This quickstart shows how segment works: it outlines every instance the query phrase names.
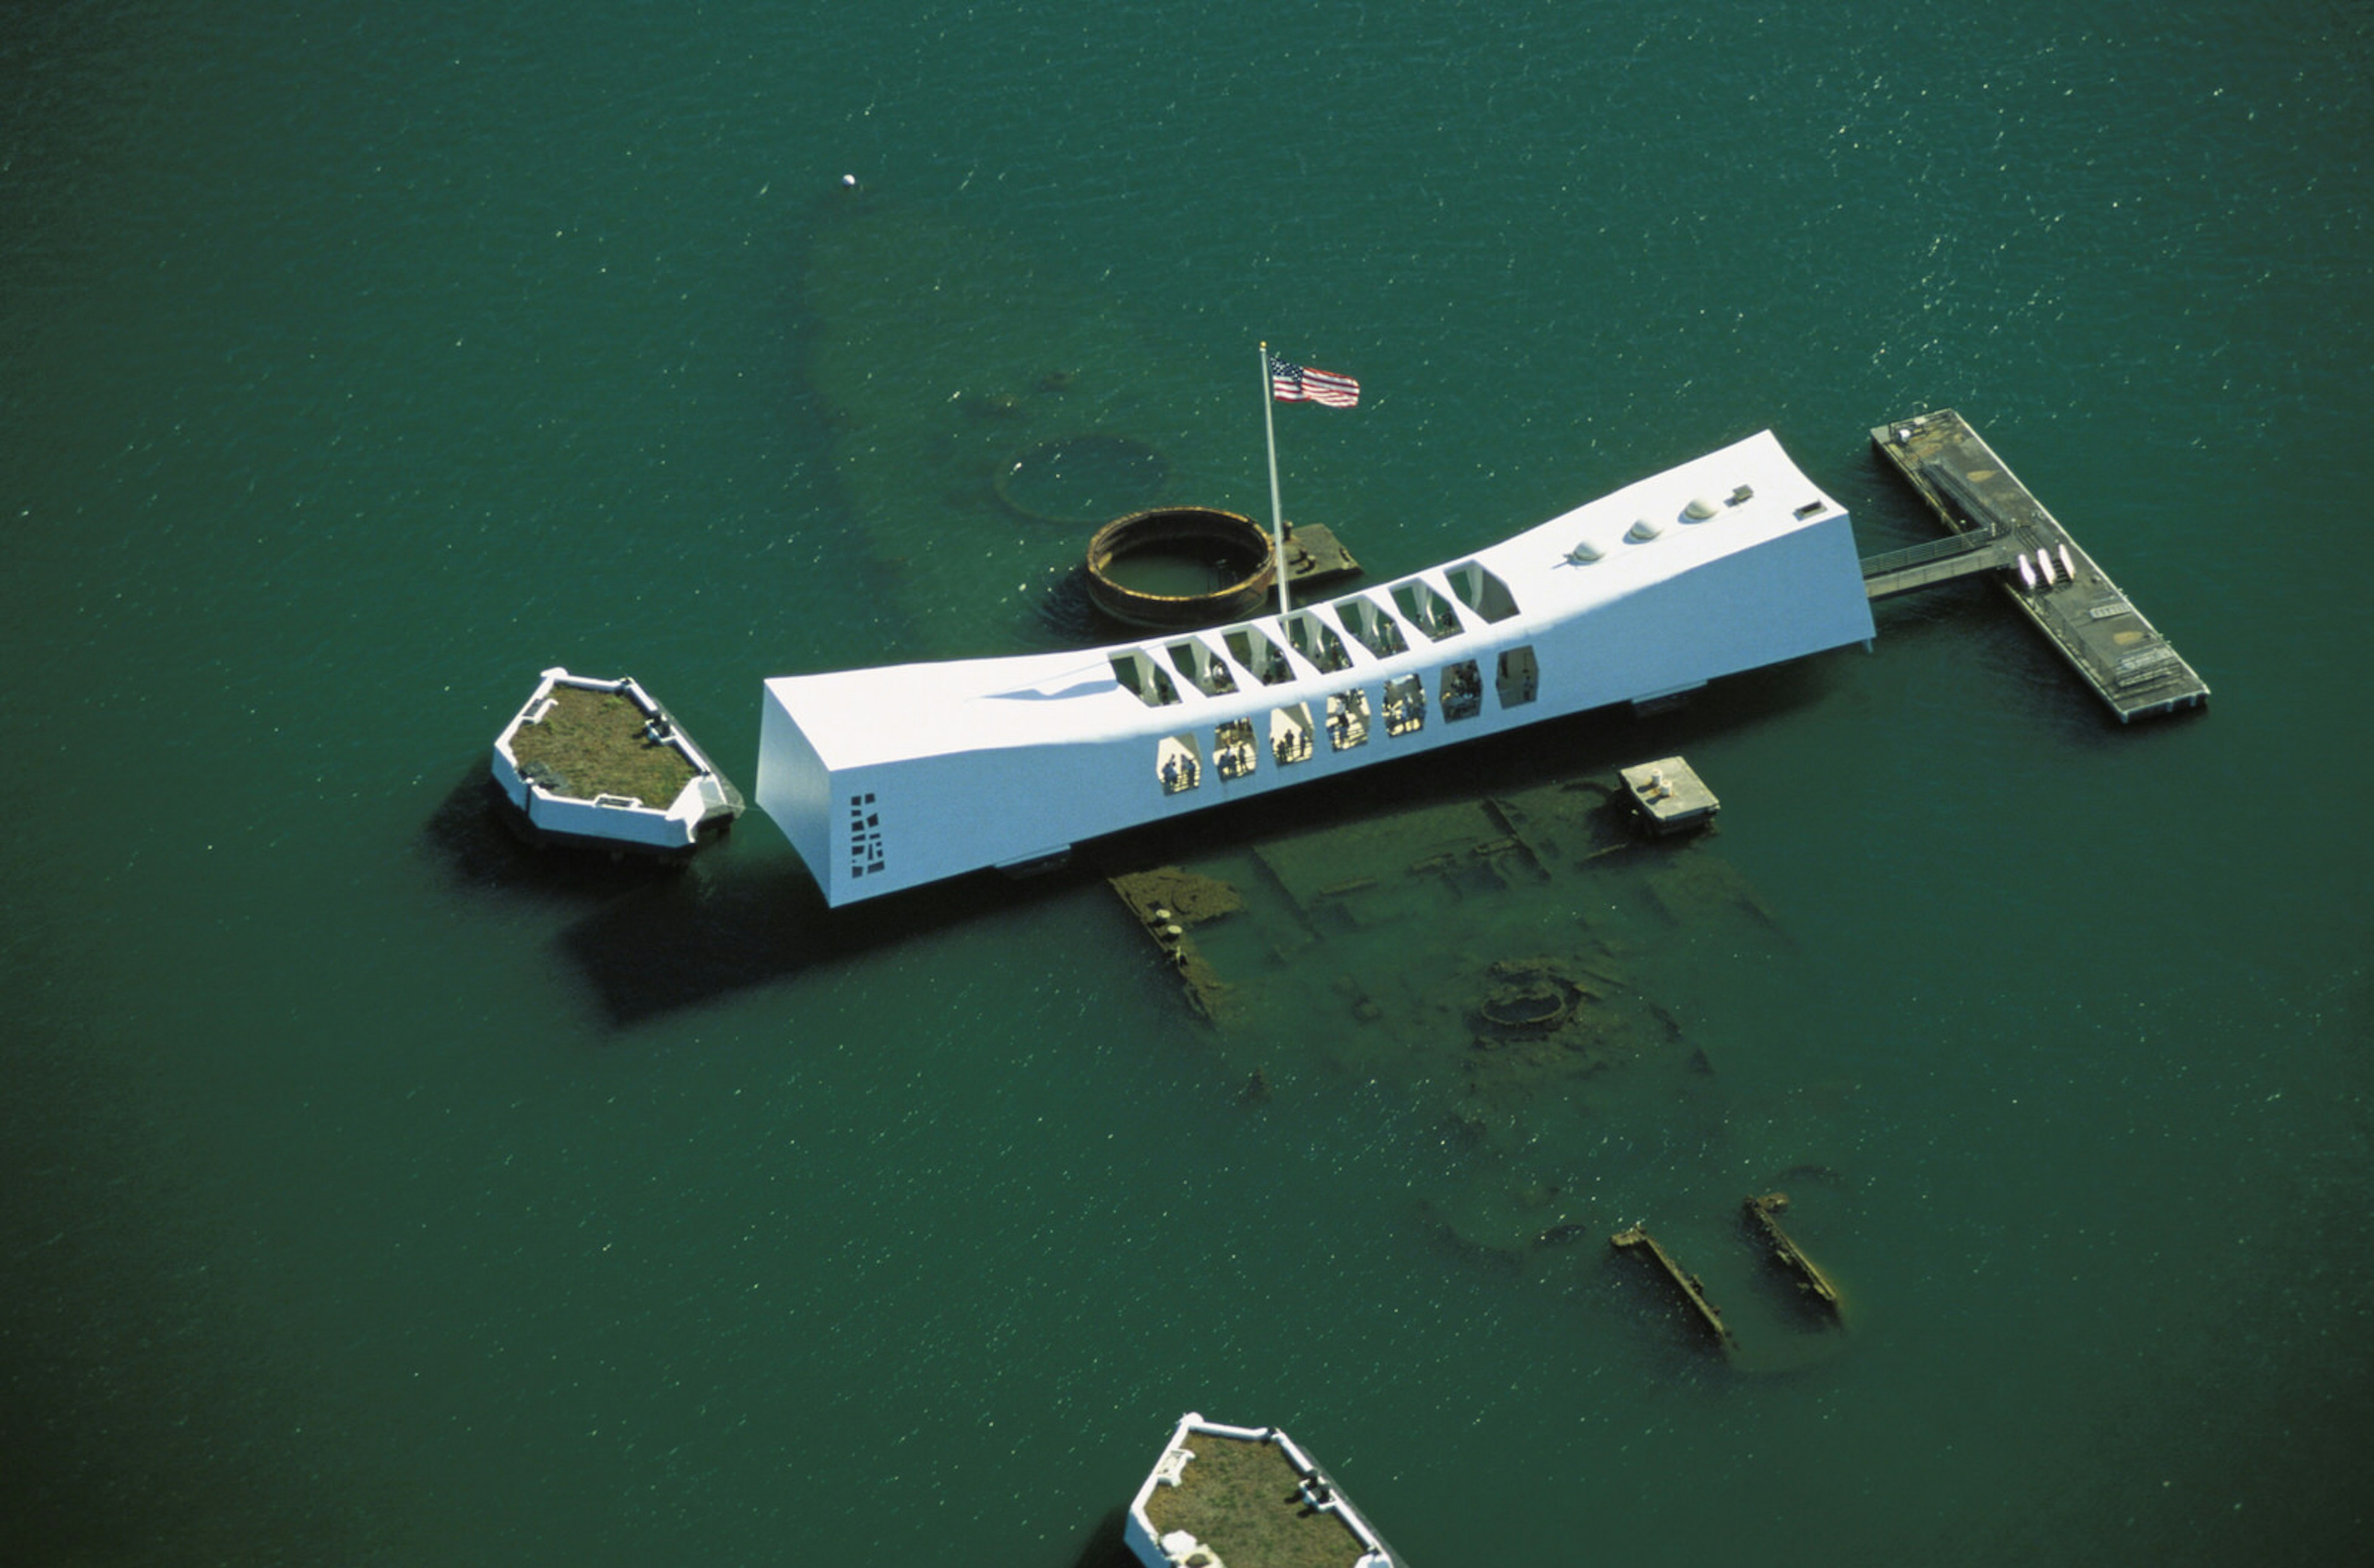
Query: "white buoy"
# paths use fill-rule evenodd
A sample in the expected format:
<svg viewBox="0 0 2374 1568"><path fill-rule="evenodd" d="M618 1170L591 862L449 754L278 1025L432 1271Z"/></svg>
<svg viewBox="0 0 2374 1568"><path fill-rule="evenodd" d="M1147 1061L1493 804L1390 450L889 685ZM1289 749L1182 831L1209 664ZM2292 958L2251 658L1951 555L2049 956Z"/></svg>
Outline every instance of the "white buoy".
<svg viewBox="0 0 2374 1568"><path fill-rule="evenodd" d="M2019 571L2027 589L2034 591L2038 586L2034 569L2029 558L2024 552L2016 556Z"/></svg>
<svg viewBox="0 0 2374 1568"><path fill-rule="evenodd" d="M845 173L841 178L841 185L848 190L854 191L860 188L859 179L852 173Z"/></svg>

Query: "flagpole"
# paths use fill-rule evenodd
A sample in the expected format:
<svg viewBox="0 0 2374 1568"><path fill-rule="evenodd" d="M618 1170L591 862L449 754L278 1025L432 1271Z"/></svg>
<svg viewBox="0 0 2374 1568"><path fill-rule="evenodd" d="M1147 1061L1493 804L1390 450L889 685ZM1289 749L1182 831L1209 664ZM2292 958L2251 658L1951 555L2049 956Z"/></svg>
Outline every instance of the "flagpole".
<svg viewBox="0 0 2374 1568"><path fill-rule="evenodd" d="M1289 610L1287 566L1283 542L1284 537L1274 423L1274 388L1266 343L1263 341L1259 347L1273 521L1274 563L1281 622Z"/></svg>

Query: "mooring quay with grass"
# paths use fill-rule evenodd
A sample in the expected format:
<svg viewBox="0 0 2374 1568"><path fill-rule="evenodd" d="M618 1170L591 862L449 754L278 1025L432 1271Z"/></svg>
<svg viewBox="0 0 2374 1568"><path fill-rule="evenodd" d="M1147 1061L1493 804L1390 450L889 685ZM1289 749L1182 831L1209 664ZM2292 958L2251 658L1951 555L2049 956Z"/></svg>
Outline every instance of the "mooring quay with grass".
<svg viewBox="0 0 2374 1568"><path fill-rule="evenodd" d="M1613 704L1654 702L1729 674L1872 639L1873 622L1849 518L1765 432L1629 486L1459 560L1289 613L1084 651L915 664L778 678L766 682L757 795L835 907L992 866L1017 869L1062 859L1075 843L1177 814Z"/></svg>
<svg viewBox="0 0 2374 1568"><path fill-rule="evenodd" d="M1181 1421L1129 1508L1123 1539L1146 1568L1407 1568L1324 1470L1281 1430L1222 1425L1190 1411Z"/></svg>
<svg viewBox="0 0 2374 1568"><path fill-rule="evenodd" d="M558 666L542 672L538 686L494 743L491 776L520 825L534 838L654 855L687 855L707 837L724 831L744 808L744 800L664 707L632 678L599 679L575 675Z"/></svg>

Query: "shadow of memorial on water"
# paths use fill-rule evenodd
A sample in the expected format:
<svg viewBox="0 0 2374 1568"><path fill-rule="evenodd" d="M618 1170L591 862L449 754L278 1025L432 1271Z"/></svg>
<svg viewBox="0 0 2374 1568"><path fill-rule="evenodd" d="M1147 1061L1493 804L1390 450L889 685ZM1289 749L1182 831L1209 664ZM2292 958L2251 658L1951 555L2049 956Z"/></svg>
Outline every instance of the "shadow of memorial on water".
<svg viewBox="0 0 2374 1568"><path fill-rule="evenodd" d="M1346 790L1308 791L1319 799L1293 803L1295 793L1235 803L1078 847L1069 864L1021 880L985 871L832 909L804 869L778 860L761 873L711 860L696 877L672 868L613 867L597 852L588 864L543 868L525 859L537 852L517 842L480 845L482 854L518 885L588 895L600 905L565 930L560 941L615 1025L627 1026L900 942L1092 887L1105 877L1201 848L1225 846L1280 822L1279 806L1293 802L1286 822L1332 822L1345 813L1404 810L1429 792L1471 789L1464 769L1446 769L1419 757L1348 776ZM1503 761L1522 765L1525 754L1505 746Z"/></svg>
<svg viewBox="0 0 2374 1568"><path fill-rule="evenodd" d="M630 854L612 855L595 848L533 843L507 814L511 811L482 755L467 766L421 825L421 841L429 856L462 886L480 892L530 895L568 902L599 901L677 880L688 867L685 860Z"/></svg>
<svg viewBox="0 0 2374 1568"><path fill-rule="evenodd" d="M1610 743L1599 731L1616 723L1626 749L1663 743L1681 715L1636 721L1616 710L1557 720L1438 754L1381 763L1321 784L1208 809L1077 846L1070 864L1019 881L986 871L830 910L804 868L770 858L765 871L749 870L715 851L705 851L697 875L559 853L549 865L506 835L491 813L480 822L463 802L470 785L459 787L432 825L431 837L450 841L447 853L472 881L577 897L601 905L564 932L561 941L614 1024L628 1025L895 942L1089 887L1104 878L1190 856L1227 851L1257 836L1416 810L1570 772L1574 758ZM1813 699L1815 689L1782 670L1741 678L1750 692L1710 704L1714 712L1766 712Z"/></svg>
<svg viewBox="0 0 2374 1568"><path fill-rule="evenodd" d="M616 1026L629 1025L912 938L1081 890L1177 840L1141 830L1082 848L1070 864L1024 880L981 872L832 909L804 869L782 861L763 874L718 868L697 878L597 864L548 870L518 864L504 849L531 854L525 846L485 846L488 858L532 886L599 895L601 906L566 930L560 941ZM1205 842L1230 830L1227 821L1198 823L1190 842ZM1205 813L1214 819L1246 813L1256 802Z"/></svg>
<svg viewBox="0 0 2374 1568"><path fill-rule="evenodd" d="M1120 627L1104 614L1091 596L1087 570L1083 563L1075 562L1067 571L1053 575L1033 602L1036 622L1045 642L1052 648L1070 649L1101 647L1130 636L1133 628Z"/></svg>
<svg viewBox="0 0 2374 1568"><path fill-rule="evenodd" d="M621 1027L678 1009L700 1006L724 995L1013 904L1031 892L986 878L977 885L957 884L934 901L912 895L891 907L831 912L805 873L743 871L734 861L731 838L680 858L608 852L597 846L533 842L514 823L511 807L480 762L473 762L441 801L420 828L424 851L461 888L482 896L516 897L586 911L559 938L612 1024Z"/></svg>
<svg viewBox="0 0 2374 1568"><path fill-rule="evenodd" d="M1105 1514L1082 1545L1069 1568L1141 1568L1141 1562L1127 1543L1126 1527L1128 1510L1125 1505L1115 1505Z"/></svg>
<svg viewBox="0 0 2374 1568"><path fill-rule="evenodd" d="M707 1005L725 996L927 934L1075 892L1087 878L1078 872L1061 871L1020 881L983 872L831 910L805 872L784 860L770 860L763 872L728 867L722 862L697 874L645 885L629 895L612 898L568 928L560 939L613 1024L624 1027L676 1011Z"/></svg>

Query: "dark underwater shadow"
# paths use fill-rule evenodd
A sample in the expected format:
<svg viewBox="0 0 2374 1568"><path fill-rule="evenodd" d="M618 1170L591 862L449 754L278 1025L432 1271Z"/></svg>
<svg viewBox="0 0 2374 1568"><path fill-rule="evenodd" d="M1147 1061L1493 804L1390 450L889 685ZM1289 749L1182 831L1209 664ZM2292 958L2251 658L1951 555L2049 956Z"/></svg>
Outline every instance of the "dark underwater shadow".
<svg viewBox="0 0 2374 1568"><path fill-rule="evenodd" d="M600 850L534 844L510 824L509 808L483 759L472 763L421 825L423 849L458 886L478 893L527 895L566 901L603 900L680 879L686 863L634 855L611 856Z"/></svg>
<svg viewBox="0 0 2374 1568"><path fill-rule="evenodd" d="M1776 720L1823 696L1827 678L1805 667L1784 667L1733 677L1677 709L1639 717L1622 706L1551 720L1438 753L1381 763L1331 781L1217 807L1079 845L1066 865L1024 880L981 872L833 910L796 862L770 858L764 871L736 872L723 857L684 872L594 864L541 866L528 851L479 843L480 829L465 820L442 827L511 884L600 900L559 939L613 1024L623 1027L926 934L1071 895L1109 877L1208 854L1239 845L1602 773L1684 747L1701 736Z"/></svg>
<svg viewBox="0 0 2374 1568"><path fill-rule="evenodd" d="M1071 1568L1138 1568L1138 1559L1127 1545L1124 1534L1127 1514L1125 1506L1116 1505L1108 1512L1091 1533L1072 1562Z"/></svg>
<svg viewBox="0 0 2374 1568"><path fill-rule="evenodd" d="M702 1006L734 992L778 981L911 938L1023 907L1072 891L1089 880L1083 868L1069 868L1040 877L1018 881L992 872L977 873L834 910L794 861L773 861L764 872L735 874L721 869L650 882L626 895L613 897L562 933L561 945L578 965L612 1024L624 1027L674 1011Z"/></svg>
<svg viewBox="0 0 2374 1568"><path fill-rule="evenodd" d="M765 872L735 874L723 869L646 878L637 885L605 879L594 869L548 873L554 885L601 894L599 907L569 927L560 939L612 1024L623 1027L917 937L1069 895L1108 876L1201 854L1244 839L1428 804L1446 794L1474 793L1474 776L1416 758L1352 775L1337 788L1240 802L1079 846L1066 865L1023 880L982 871L833 910L813 881L792 860L775 860Z"/></svg>
<svg viewBox="0 0 2374 1568"><path fill-rule="evenodd" d="M1111 619L1096 605L1089 593L1083 539L1083 560L1052 581L1038 597L1034 608L1037 631L1054 647L1065 649L1099 647L1130 638L1136 630Z"/></svg>

